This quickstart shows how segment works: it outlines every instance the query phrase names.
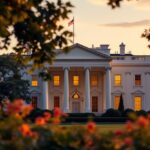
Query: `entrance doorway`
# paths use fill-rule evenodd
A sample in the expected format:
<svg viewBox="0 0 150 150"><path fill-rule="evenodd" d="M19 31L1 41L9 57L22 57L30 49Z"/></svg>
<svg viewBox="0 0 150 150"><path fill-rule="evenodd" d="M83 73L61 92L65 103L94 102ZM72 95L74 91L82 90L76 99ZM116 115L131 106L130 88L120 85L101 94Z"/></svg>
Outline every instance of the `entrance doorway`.
<svg viewBox="0 0 150 150"><path fill-rule="evenodd" d="M75 101L73 102L72 103L72 112L75 113L80 113L80 102L79 101Z"/></svg>

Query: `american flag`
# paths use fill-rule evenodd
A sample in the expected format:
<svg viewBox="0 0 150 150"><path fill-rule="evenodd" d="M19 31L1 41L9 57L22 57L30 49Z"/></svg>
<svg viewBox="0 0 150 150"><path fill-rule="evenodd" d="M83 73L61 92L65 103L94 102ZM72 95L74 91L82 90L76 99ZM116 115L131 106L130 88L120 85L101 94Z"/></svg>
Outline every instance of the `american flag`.
<svg viewBox="0 0 150 150"><path fill-rule="evenodd" d="M68 26L72 26L70 25L74 24L74 17L70 22L69 20Z"/></svg>

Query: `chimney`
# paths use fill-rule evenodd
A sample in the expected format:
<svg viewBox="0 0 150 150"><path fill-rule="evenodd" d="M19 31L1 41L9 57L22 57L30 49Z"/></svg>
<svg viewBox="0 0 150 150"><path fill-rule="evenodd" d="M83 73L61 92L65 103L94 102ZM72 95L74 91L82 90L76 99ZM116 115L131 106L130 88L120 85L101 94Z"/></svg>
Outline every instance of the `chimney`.
<svg viewBox="0 0 150 150"><path fill-rule="evenodd" d="M102 44L98 47L94 48L95 51L96 49L96 51L104 54L110 56L110 49L108 44Z"/></svg>
<svg viewBox="0 0 150 150"><path fill-rule="evenodd" d="M109 46L108 44L103 44L101 45L100 46L100 51L105 54L108 55L110 55L110 51Z"/></svg>
<svg viewBox="0 0 150 150"><path fill-rule="evenodd" d="M123 43L121 43L120 46L120 55L125 55L125 46L127 46Z"/></svg>

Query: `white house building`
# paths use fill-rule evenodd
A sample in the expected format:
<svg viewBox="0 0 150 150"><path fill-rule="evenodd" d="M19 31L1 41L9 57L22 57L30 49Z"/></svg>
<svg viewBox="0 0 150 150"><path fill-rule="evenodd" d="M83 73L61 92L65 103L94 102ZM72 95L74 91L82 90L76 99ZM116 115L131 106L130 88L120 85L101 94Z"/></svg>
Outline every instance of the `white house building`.
<svg viewBox="0 0 150 150"><path fill-rule="evenodd" d="M130 54L125 54L125 45L122 43L120 46L120 54L110 54L109 45L101 45L97 48L89 48L84 46L80 44L74 44L69 52L65 53L58 51L53 65L49 66L49 72L53 78L51 80L46 82L41 80L35 72L32 76L27 76L31 81L32 103L35 107L52 110L55 107L59 107L65 112L88 112L101 113L105 111L106 109L113 108L117 109L118 107L121 94L122 94L124 102L125 108L129 108L137 110L150 110L150 56L138 56Z"/></svg>

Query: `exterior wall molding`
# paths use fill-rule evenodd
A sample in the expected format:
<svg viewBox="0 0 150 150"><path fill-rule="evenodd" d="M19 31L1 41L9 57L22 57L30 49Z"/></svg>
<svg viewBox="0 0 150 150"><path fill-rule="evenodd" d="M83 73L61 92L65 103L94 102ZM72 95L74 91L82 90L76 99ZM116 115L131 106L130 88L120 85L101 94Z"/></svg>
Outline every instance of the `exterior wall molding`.
<svg viewBox="0 0 150 150"><path fill-rule="evenodd" d="M145 75L150 75L150 72L145 72Z"/></svg>
<svg viewBox="0 0 150 150"><path fill-rule="evenodd" d="M125 92L118 90L114 91L110 94L114 95L119 94L123 94L124 96Z"/></svg>
<svg viewBox="0 0 150 150"><path fill-rule="evenodd" d="M144 92L140 90L137 90L131 93L133 95L140 94L144 95L145 93Z"/></svg>
<svg viewBox="0 0 150 150"><path fill-rule="evenodd" d="M125 72L125 75L131 75L131 72Z"/></svg>
<svg viewBox="0 0 150 150"><path fill-rule="evenodd" d="M41 94L42 92L37 89L33 89L35 90L31 90L30 92L36 94Z"/></svg>

